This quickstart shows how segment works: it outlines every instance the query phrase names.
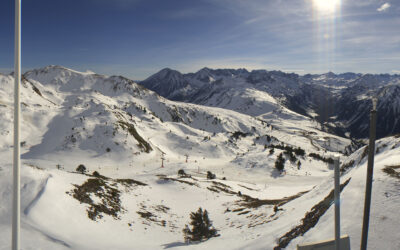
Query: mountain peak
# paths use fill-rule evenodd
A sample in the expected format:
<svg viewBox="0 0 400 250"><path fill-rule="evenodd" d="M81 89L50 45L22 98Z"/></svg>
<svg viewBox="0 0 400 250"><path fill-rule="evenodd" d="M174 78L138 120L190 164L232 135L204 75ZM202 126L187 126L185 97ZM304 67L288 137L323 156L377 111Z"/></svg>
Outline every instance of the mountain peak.
<svg viewBox="0 0 400 250"><path fill-rule="evenodd" d="M64 72L73 73L83 75L95 74L93 71L87 70L84 72L79 71L68 68L63 66L57 65L49 65L42 68L35 69L25 72L24 76L25 75L34 74L38 75L39 74L57 73Z"/></svg>
<svg viewBox="0 0 400 250"><path fill-rule="evenodd" d="M324 74L323 75L330 78L336 77L336 74L331 71L328 72Z"/></svg>
<svg viewBox="0 0 400 250"><path fill-rule="evenodd" d="M203 72L209 72L213 70L207 67L203 67L203 68L196 72L196 73Z"/></svg>
<svg viewBox="0 0 400 250"><path fill-rule="evenodd" d="M168 68L164 68L155 74L149 77L148 79L168 79L173 80L171 79L176 79L176 80L183 77L183 76L179 71ZM145 82L147 80L146 78Z"/></svg>
<svg viewBox="0 0 400 250"><path fill-rule="evenodd" d="M180 73L180 72L174 69L172 69L168 67L164 68L163 69L159 71L159 73L162 72L169 72Z"/></svg>
<svg viewBox="0 0 400 250"><path fill-rule="evenodd" d="M188 84L184 77L179 71L173 70L169 68L164 68L157 73L153 75L141 82L141 85L149 89L154 91L163 96L173 92L178 89L185 88Z"/></svg>
<svg viewBox="0 0 400 250"><path fill-rule="evenodd" d="M213 78L212 73L212 69L205 67L201 69L194 74L196 79L197 79L203 82L208 82L212 81Z"/></svg>

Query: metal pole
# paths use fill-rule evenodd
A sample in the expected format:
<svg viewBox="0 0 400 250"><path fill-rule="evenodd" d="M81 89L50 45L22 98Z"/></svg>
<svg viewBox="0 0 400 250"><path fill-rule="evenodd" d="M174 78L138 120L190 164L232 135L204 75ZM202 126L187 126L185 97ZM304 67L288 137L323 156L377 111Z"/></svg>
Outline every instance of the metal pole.
<svg viewBox="0 0 400 250"><path fill-rule="evenodd" d="M339 157L335 157L334 162L334 190L335 210L335 248L336 250L340 250L340 178L339 161Z"/></svg>
<svg viewBox="0 0 400 250"><path fill-rule="evenodd" d="M365 202L364 207L363 226L362 231L361 250L366 250L367 248L368 231L369 223L370 208L371 200L372 183L373 175L373 170L374 158L375 148L376 126L376 115L377 111L376 110L377 100L375 97L373 100L373 107L370 113L370 134L368 158L368 163L367 174L366 185Z"/></svg>
<svg viewBox="0 0 400 250"><path fill-rule="evenodd" d="M15 83L14 90L14 133L13 176L13 203L12 210L13 208L12 221L12 250L19 250L20 246L20 133L19 135L20 127L20 92L21 70L21 14L21 0L15 0L15 52L14 57L15 55L14 76Z"/></svg>

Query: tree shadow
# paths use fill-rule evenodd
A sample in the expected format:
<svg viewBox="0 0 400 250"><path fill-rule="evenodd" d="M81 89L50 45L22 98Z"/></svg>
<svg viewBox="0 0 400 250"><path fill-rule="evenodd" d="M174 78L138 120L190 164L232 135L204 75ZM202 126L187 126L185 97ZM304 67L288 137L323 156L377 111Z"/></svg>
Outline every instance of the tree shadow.
<svg viewBox="0 0 400 250"><path fill-rule="evenodd" d="M186 246L191 245L196 245L202 242L192 242L188 243L182 242L176 241L178 242L174 242L162 245L164 248L165 249L176 247Z"/></svg>
<svg viewBox="0 0 400 250"><path fill-rule="evenodd" d="M271 173L270 172L270 176L276 179L276 178L280 178L284 176L285 174L286 176L286 172L284 169L282 172L276 169L273 169Z"/></svg>
<svg viewBox="0 0 400 250"><path fill-rule="evenodd" d="M170 243L162 245L164 248L165 249L176 247L185 246L189 244L182 242L173 242L171 243Z"/></svg>

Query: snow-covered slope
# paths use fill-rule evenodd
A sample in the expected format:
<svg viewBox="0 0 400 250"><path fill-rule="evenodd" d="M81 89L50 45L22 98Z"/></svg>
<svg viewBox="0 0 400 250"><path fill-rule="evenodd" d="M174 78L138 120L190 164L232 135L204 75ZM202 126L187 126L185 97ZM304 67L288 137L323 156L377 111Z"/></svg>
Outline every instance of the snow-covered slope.
<svg viewBox="0 0 400 250"><path fill-rule="evenodd" d="M170 101L124 77L99 75L92 72L79 72L58 66L50 66L25 73L22 85L22 208L22 248L27 249L145 249L175 248L206 249L272 249L283 234L298 224L302 216L331 191L332 166L328 163L332 154L344 152L350 140L324 132L317 122L289 110L255 88L249 88L247 94L265 101L265 106L252 109L253 116L227 109ZM3 136L0 147L0 223L0 249L8 249L10 245L12 139L12 77L0 75L0 132ZM189 214L201 207L207 210L220 236L198 244L187 244L183 242L182 230L189 221ZM380 151L388 156L397 152L398 138L391 137L384 142L389 145ZM274 167L279 154L285 159L283 173ZM348 167L347 172L342 178L353 175L360 167ZM87 168L86 175L74 171L81 163ZM206 178L208 170L218 177L212 180ZM362 152L358 151L347 160L356 159ZM206 79L207 72L202 72L198 81ZM176 175L181 168L188 176ZM231 72L218 72L228 77ZM249 75L243 70L236 74Z"/></svg>
<svg viewBox="0 0 400 250"><path fill-rule="evenodd" d="M368 119L368 109L365 102L370 102L371 97L378 96L381 103L379 112L382 118L378 123L379 132L377 136L380 138L400 132L400 126L395 122L385 122L385 120L394 121L399 114L400 107L396 100L397 96L396 87L400 86L400 75L381 74L377 75L349 73L335 74L331 72L319 75L312 75L308 74L303 76L276 71L256 70L249 72L244 69L215 69L204 68L195 73L182 74L170 69L165 69L145 80L140 83L150 89L169 99L234 110L241 113L256 116L272 111L282 105L291 110L315 119L323 125L325 130L343 136L347 134L354 138L364 138L369 135L364 125ZM170 76L180 76L172 78Z"/></svg>
<svg viewBox="0 0 400 250"><path fill-rule="evenodd" d="M236 249L282 249L278 247L289 249L296 249L297 244L311 243L334 238L334 207L332 203L332 195L333 181L332 177L327 179L307 193L283 206L278 219L270 221L268 225L262 228L265 236L248 243L244 243ZM399 137L388 137L377 142L376 147L377 153L375 157L374 175L368 244L368 249L399 249L400 233L396 230L400 221L397 215L397 210L400 204L398 198L398 187L400 175L400 160L399 156L400 146ZM349 235L352 250L360 248L363 215L367 161L365 146L347 158L343 159L341 181L342 188L341 197L341 233Z"/></svg>
<svg viewBox="0 0 400 250"><path fill-rule="evenodd" d="M277 97L284 96L283 93L294 93L299 87L298 80L294 75L288 78L285 73L274 71L268 72L264 70L256 70L249 72L244 69L229 69L215 70L207 68L203 68L197 72L183 75L173 70L165 69L139 83L148 88L169 99L194 103L209 106L230 109L241 113L255 116L263 114L279 107L276 100L273 96ZM172 81L170 75L179 75L179 80ZM159 86L163 86L162 90Z"/></svg>
<svg viewBox="0 0 400 250"><path fill-rule="evenodd" d="M259 99L265 99L264 106L251 105L254 114L265 112L259 117L254 117L235 112L230 110L169 101L148 90L128 79L118 76L103 76L91 72L85 73L78 72L58 66L50 66L46 68L30 71L24 74L22 93L24 133L22 137L24 158L42 158L46 155L54 155L59 152L71 154L82 152L93 157L109 157L130 152L135 156L129 156L133 162L140 154L152 159L157 154L182 150L187 153L186 145L182 146L181 141L190 141L193 145L209 148L221 145L220 150L209 150L214 157L220 157L215 152L219 151L232 156L237 154L231 148L223 146L230 140L235 132L246 133L253 138L269 134L281 139L281 129L271 131L271 125L280 119L286 119L288 127L295 127L298 121L308 123L304 127L305 131L296 133L301 137L303 133L316 134L319 138L331 136L318 130L319 126L308 118L294 113L281 106L271 97L256 90L248 90L247 94L252 98L258 95L257 104L263 103ZM11 111L12 107L10 100L13 80L11 76L2 76L2 109ZM4 118L3 133L8 135L3 145L5 149L11 147L11 112L3 112ZM348 142L343 139L336 151L342 151ZM246 108L238 103L244 99L240 98L230 105L237 105L237 109ZM308 148L311 143L305 139L303 144L297 145ZM289 115L293 121L289 123ZM285 133L293 133L287 129ZM276 127L283 126L280 122Z"/></svg>
<svg viewBox="0 0 400 250"><path fill-rule="evenodd" d="M400 234L397 229L400 222L400 218L396 215L400 206L399 194L400 168L400 140L398 136L385 138L377 141L372 189L372 196L368 243L368 249L400 249ZM367 158L366 149L364 146L343 162L348 166L346 174L342 175L342 181L351 178L351 180L341 194L341 233L350 235L351 248L356 249L360 247L364 204L365 186L367 163ZM315 241L332 238L334 234L334 209L332 205L324 216L323 215L317 225L309 231L303 236L296 239L289 246L294 248L297 243Z"/></svg>

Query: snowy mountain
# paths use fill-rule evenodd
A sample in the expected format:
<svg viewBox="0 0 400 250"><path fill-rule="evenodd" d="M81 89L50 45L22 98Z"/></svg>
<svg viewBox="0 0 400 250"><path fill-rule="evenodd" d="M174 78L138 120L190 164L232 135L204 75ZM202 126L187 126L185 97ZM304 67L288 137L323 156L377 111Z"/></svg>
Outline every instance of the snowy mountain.
<svg viewBox="0 0 400 250"><path fill-rule="evenodd" d="M124 77L99 75L92 72L79 72L58 66L50 66L45 68L26 72L23 76L22 87L22 103L24 123L31 128L24 130L23 139L26 150L22 156L26 158L34 158L59 152L67 152L84 151L97 157L111 155L108 153L123 153L127 151L152 154L150 148L157 148L158 153L180 148L179 141L171 140L166 138L177 136L183 139L189 134L197 137L199 141L204 141L205 137L221 135L225 142L231 140L233 134L237 132L259 137L268 134L274 135L271 126L284 128L293 126L291 124L277 123L277 118L303 124L298 133L317 134L315 140L319 141L318 137L335 137L322 132L319 125L308 118L294 113L280 105L271 96L252 90L247 90L248 99L258 96L256 100L248 100L263 106L252 105L252 112L256 114L268 110L261 116L255 117L220 108L215 108L177 102L167 100ZM1 98L2 108L6 111L12 109L11 101L13 80L12 76L1 76ZM11 147L11 118L7 112L3 112L3 132L8 135L5 140L4 148ZM156 142L162 138L156 136L142 136L142 134L163 134L168 142L168 147ZM348 141L337 137L341 145L336 151L343 151ZM236 99L234 103L225 105L238 105L237 109L241 110L242 98ZM239 93L228 92L224 95L239 95ZM275 136L279 139L279 130ZM205 145L211 144L207 139ZM215 99L216 107L219 100ZM148 143L142 143L148 139Z"/></svg>
<svg viewBox="0 0 400 250"><path fill-rule="evenodd" d="M349 72L340 74L336 74L332 72L327 72L329 73L321 74L313 74L315 75L309 74L305 75L301 78L303 78L305 82L311 82L315 84L321 85L329 87L347 87L353 84L351 83L363 75Z"/></svg>
<svg viewBox="0 0 400 250"><path fill-rule="evenodd" d="M22 210L22 248L27 249L157 249L163 248L214 249L295 249L297 243L333 237L332 207L319 205L332 203L329 194L333 188L331 157L338 154L342 159L343 207L343 231L351 236L352 248L358 247L359 225L366 160L365 147L348 156L355 147L349 139L325 132L323 126L315 120L287 109L282 103L288 97L280 94L286 92L296 94L303 87L299 77L278 72L248 72L244 70L213 70L205 68L195 74L183 75L168 69L156 77L168 78L173 86L165 87L155 79L155 87L170 89L177 95L185 96L181 86L189 92L208 88L221 91L206 98L206 93L190 96L206 102L207 106L168 100L123 76L106 76L88 72L80 72L58 66L50 66L24 73L21 90L22 110L21 139L22 163L21 176ZM378 193L374 195L373 206L380 208L372 212L372 225L380 230L370 230L374 248L398 249L397 242L386 239L399 237L394 227L400 222L393 209L399 205L395 195L399 158L400 141L398 137L389 137L377 142L376 185ZM0 143L0 220L0 249L9 249L11 228L13 76L0 74L0 132L3 137ZM206 209L220 236L200 243L185 244L181 230L190 222L190 214L200 207ZM382 98L394 98L389 94L399 90L387 88L386 92L381 89ZM278 79L285 79L286 90L279 90ZM276 165L279 158L283 159L283 171L278 171ZM306 215L313 216L312 223L301 223ZM237 87L229 91L222 91L233 84ZM208 179L209 172L216 175L215 179ZM287 237L288 232L305 232L301 235L294 233ZM240 86L249 86L241 93ZM356 216L352 217L350 211L356 211ZM268 94L262 87L275 94Z"/></svg>
<svg viewBox="0 0 400 250"><path fill-rule="evenodd" d="M188 83L180 72L166 68L155 74L147 79L148 88L152 89L161 95L179 96L176 92L186 88L188 85Z"/></svg>
<svg viewBox="0 0 400 250"><path fill-rule="evenodd" d="M400 133L400 127L396 121L396 117L400 115L398 103L396 99L396 88L390 86L400 86L400 75L382 74L378 75L349 73L335 74L331 72L319 75L304 75L290 74L278 71L254 70L250 72L244 69L215 69L203 68L199 72L180 75L181 82L186 84L173 83L172 86L168 78L164 79L158 76L155 82L153 76L141 82L142 85L169 99L228 109L254 116L258 116L278 108L282 105L291 110L314 119L323 124L324 129L342 136L349 135L354 138L364 138L369 136L365 126L368 117L368 104L373 96L379 96L379 104L378 138ZM161 91L153 86L171 86L173 91L169 91L165 88Z"/></svg>

